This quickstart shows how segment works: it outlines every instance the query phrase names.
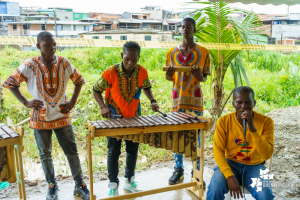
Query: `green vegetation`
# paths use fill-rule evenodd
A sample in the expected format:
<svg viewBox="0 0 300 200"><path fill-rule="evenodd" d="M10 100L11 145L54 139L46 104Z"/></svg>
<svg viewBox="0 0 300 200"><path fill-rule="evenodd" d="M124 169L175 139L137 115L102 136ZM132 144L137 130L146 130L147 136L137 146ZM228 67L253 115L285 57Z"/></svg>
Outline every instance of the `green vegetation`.
<svg viewBox="0 0 300 200"><path fill-rule="evenodd" d="M241 55L241 59L245 68L251 86L255 90L257 103L256 110L263 113L267 113L274 109L291 106L300 105L300 95L299 72L293 73L295 68L291 69L289 61L294 65L299 66L300 58L300 54L283 54L279 52L269 52L251 51L250 53L244 52ZM94 84L100 76L101 72L109 66L121 61L120 53L122 48L85 48L79 49L66 50L57 54L68 58L84 77L86 81L72 115L72 119L79 149L81 150L81 156L82 162L86 157L86 144L85 140L86 128L86 120L101 120L101 116L99 108L92 94L92 88ZM171 111L171 91L172 83L165 80L161 67L165 65L165 58L167 49L142 49L140 63L148 69L154 95L157 100L161 110L167 113ZM0 52L0 68L2 82L22 63L31 57L39 55L39 52L20 51L13 49L7 48ZM5 122L8 115L16 123L22 121L30 116L30 110L19 103L9 90L3 88L4 96L4 105L0 113L0 123ZM172 154L168 151L154 148L147 145L140 144L140 154L147 157L147 162L138 164L138 168L142 168L148 165L154 160L167 160L172 158ZM106 170L103 158L106 154L106 137L97 138L93 141L94 167L95 170ZM26 132L24 140L25 150L24 149L25 156L34 159L39 159L32 130L28 128L28 122L25 126ZM211 92L211 78L202 86L205 103L205 110L210 109L212 104L213 92ZM234 87L234 82L230 71L228 73L223 82L225 90L226 98ZM154 114L150 107L145 95L141 95L142 114L147 115ZM57 140L53 136L53 154L61 153ZM30 95L27 91L25 82L21 84L21 92L29 99L31 99ZM277 59L281 64L271 65L267 55L282 59ZM73 85L70 81L67 93L69 99L72 94L73 90ZM233 111L230 100L225 107L227 111ZM207 139L208 144L212 143L212 136ZM87 163L85 160L83 169L87 171ZM258 59L264 57L267 59ZM280 71L283 68L285 72ZM206 111L206 116L209 116ZM123 168L124 164L120 166Z"/></svg>

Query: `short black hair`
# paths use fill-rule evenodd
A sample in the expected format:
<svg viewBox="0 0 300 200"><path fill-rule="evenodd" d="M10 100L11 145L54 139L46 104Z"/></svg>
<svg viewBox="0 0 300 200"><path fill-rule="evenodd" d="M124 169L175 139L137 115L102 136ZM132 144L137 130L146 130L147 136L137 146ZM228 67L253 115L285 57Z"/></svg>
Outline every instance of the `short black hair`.
<svg viewBox="0 0 300 200"><path fill-rule="evenodd" d="M252 88L247 86L242 86L235 88L233 92L233 100L234 100L236 95L242 93L247 93L251 94L252 98L253 98L252 100L254 103L254 92Z"/></svg>
<svg viewBox="0 0 300 200"><path fill-rule="evenodd" d="M141 48L139 44L135 42L131 41L127 42L126 42L123 47L123 52L125 52L127 50L131 50L138 51L138 55L140 55Z"/></svg>
<svg viewBox="0 0 300 200"><path fill-rule="evenodd" d="M40 43L41 39L42 41L44 37L54 37L50 32L46 31L43 31L39 33L37 37L37 43Z"/></svg>
<svg viewBox="0 0 300 200"><path fill-rule="evenodd" d="M196 23L194 19L193 18L187 17L188 18L184 18L183 21L187 21L192 22L192 23L195 29L196 27Z"/></svg>

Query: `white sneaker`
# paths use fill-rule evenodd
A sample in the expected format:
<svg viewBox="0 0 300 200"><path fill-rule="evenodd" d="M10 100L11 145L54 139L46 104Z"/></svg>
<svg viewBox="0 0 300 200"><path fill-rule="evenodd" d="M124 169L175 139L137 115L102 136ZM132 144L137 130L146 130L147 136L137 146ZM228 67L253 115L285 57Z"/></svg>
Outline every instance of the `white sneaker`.
<svg viewBox="0 0 300 200"><path fill-rule="evenodd" d="M115 182L110 182L108 185L108 186L110 190L107 195L110 197L114 196L118 196L119 194L118 189L119 185Z"/></svg>
<svg viewBox="0 0 300 200"><path fill-rule="evenodd" d="M138 183L135 181L135 177L133 176L132 175L130 182L129 182L128 178L125 178L125 184L123 189L127 190L133 193L135 192L139 192L143 191L142 189L138 187Z"/></svg>

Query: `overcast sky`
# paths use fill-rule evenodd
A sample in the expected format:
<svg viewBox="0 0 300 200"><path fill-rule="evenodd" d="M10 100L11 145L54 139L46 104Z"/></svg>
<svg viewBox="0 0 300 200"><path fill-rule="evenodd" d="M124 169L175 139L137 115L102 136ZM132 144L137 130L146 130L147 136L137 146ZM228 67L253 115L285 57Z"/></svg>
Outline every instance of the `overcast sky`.
<svg viewBox="0 0 300 200"><path fill-rule="evenodd" d="M169 10L174 9L178 10L184 8L181 3L188 1L180 0L127 0L128 1L122 0L53 0L49 1L41 0L43 1L31 0L9 0L12 2L19 2L19 6L39 6L43 8L52 7L67 7L72 8L76 11L92 12L96 12L117 13L121 14L125 11L134 11L136 12L140 10L140 8L149 5L161 6L163 9L167 9ZM242 8L243 9L252 10L257 13L282 14L287 14L288 10L288 6L286 5L275 6L271 5L265 5L251 4L245 5L240 3L231 4L231 6ZM300 13L300 4L294 6L290 6L289 9L290 13ZM190 8L192 7L188 6Z"/></svg>

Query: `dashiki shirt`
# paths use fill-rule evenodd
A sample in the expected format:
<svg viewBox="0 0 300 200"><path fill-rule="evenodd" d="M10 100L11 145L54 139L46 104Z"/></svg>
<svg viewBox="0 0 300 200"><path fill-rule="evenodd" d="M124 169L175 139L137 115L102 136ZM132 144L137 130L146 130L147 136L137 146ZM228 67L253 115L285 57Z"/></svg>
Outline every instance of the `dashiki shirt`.
<svg viewBox="0 0 300 200"><path fill-rule="evenodd" d="M189 72L175 72L173 76L172 101L172 112L178 111L182 111L188 113L193 113L198 116L202 115L203 111L203 97L201 89L200 82ZM201 46L196 44L188 53L185 58L179 49L179 45L172 48L167 52L166 66L184 66L188 67L193 66L198 66L203 73L203 75L210 75L210 62L209 51L205 48Z"/></svg>
<svg viewBox="0 0 300 200"><path fill-rule="evenodd" d="M28 91L34 99L42 100L45 106L41 109L33 109L30 118L30 128L38 130L47 130L56 129L71 125L71 121L69 113L62 115L60 105L66 101L66 90L68 81L70 78L75 85L85 84L84 79L70 62L70 61L63 57L55 55L57 60L57 63L53 65L51 73L46 66L39 61L38 56L28 60L24 63L5 81L3 86L8 89L13 88L20 87L20 84L24 81L26 82Z"/></svg>
<svg viewBox="0 0 300 200"><path fill-rule="evenodd" d="M112 114L117 115L123 115L124 118L137 116L141 116L140 96L142 89L147 89L151 88L150 79L149 81L147 70L142 66L138 64L135 67L131 77L128 77L125 73L122 66L124 64L117 64L110 67L104 71L101 77L93 87L94 91L101 93L105 91L105 100L107 107L111 110Z"/></svg>

